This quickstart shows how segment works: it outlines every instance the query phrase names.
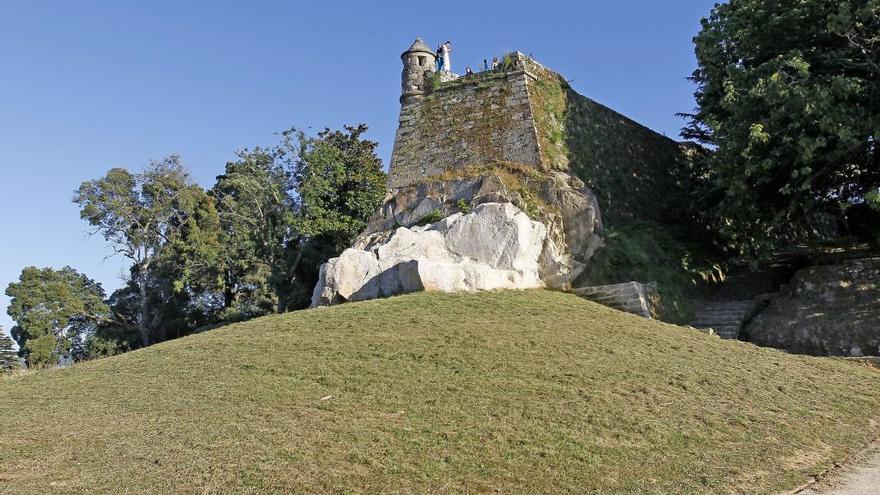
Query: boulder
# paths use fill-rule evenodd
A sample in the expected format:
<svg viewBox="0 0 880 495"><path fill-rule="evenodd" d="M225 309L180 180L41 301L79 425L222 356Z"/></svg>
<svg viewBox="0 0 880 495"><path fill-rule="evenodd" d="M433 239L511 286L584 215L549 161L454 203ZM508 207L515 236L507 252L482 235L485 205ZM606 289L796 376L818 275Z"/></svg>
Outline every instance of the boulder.
<svg viewBox="0 0 880 495"><path fill-rule="evenodd" d="M335 304L346 301L354 301L372 299L378 297L380 293L379 281L378 277L381 272L377 258L371 252L352 249L347 249L339 257L330 259L320 267L318 283L313 291L312 306L319 306Z"/></svg>
<svg viewBox="0 0 880 495"><path fill-rule="evenodd" d="M538 271L538 258L542 250L543 242L546 237L546 228L543 224L530 220L528 216L510 203L489 203L478 206L473 214L465 215L449 226L445 236L448 249L462 257L503 270Z"/></svg>
<svg viewBox="0 0 880 495"><path fill-rule="evenodd" d="M456 177L436 177L391 191L381 207L369 220L365 230L348 250L322 267L312 304L318 306L374 297L382 297L422 290L457 291L543 287L566 290L586 270L595 251L603 245L601 217L595 195L579 178L566 172L542 170L504 162L468 170L455 170ZM441 219L425 225L428 218Z"/></svg>
<svg viewBox="0 0 880 495"><path fill-rule="evenodd" d="M370 219L364 233L356 241L354 247L366 249L383 243L398 226L414 228L429 215L449 218L476 208L484 203L510 203L544 225L546 232L543 251L539 260L541 278L547 287L566 289L586 270L593 255L603 245L602 222L597 199L591 190L578 177L565 172L540 170L529 167L518 167L514 164L498 164L487 167L457 171L458 178L429 178L422 182L391 191L383 205ZM436 230L447 228L451 222L446 222Z"/></svg>
<svg viewBox="0 0 880 495"><path fill-rule="evenodd" d="M451 292L499 289L519 289L544 287L539 273L541 256L546 238L546 227L509 203L484 203L467 214L456 213L430 225L397 228L391 236L373 236L368 248L351 248L322 265L312 300L313 307L401 294L422 290Z"/></svg>

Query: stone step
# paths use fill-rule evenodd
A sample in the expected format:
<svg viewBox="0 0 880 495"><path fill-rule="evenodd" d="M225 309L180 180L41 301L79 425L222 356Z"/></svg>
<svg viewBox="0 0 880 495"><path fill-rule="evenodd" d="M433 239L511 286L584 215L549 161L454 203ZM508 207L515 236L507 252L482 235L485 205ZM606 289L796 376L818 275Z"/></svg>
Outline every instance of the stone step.
<svg viewBox="0 0 880 495"><path fill-rule="evenodd" d="M745 321L745 315L737 315L735 316L714 316L697 317L693 319L693 322L712 322L727 321L732 322L741 323Z"/></svg>
<svg viewBox="0 0 880 495"><path fill-rule="evenodd" d="M699 321L720 319L743 320L747 315L749 311L741 311L743 312L729 313L699 313L694 316L694 321Z"/></svg>
<svg viewBox="0 0 880 495"><path fill-rule="evenodd" d="M700 310L740 310L752 308L756 305L756 301L752 300L747 302L739 302L731 304L729 303L710 303L698 305Z"/></svg>
<svg viewBox="0 0 880 495"><path fill-rule="evenodd" d="M710 308L705 308L699 307L695 310L695 314L743 314L753 310L758 304L746 307L736 308L729 308L725 309L717 308L714 309Z"/></svg>
<svg viewBox="0 0 880 495"><path fill-rule="evenodd" d="M729 324L735 324L737 325L742 324L746 319L741 316L739 317L710 318L695 318L691 324L695 326L699 324L706 325L716 324L720 324L723 322L729 322Z"/></svg>
<svg viewBox="0 0 880 495"><path fill-rule="evenodd" d="M718 326L733 327L742 327L742 322L735 320L732 321L728 320L715 320L713 321L700 321L694 322L690 325L696 328L710 328Z"/></svg>
<svg viewBox="0 0 880 495"><path fill-rule="evenodd" d="M746 314L754 308L744 308L737 310L697 310L695 313L695 317L706 316L733 316L742 315Z"/></svg>
<svg viewBox="0 0 880 495"><path fill-rule="evenodd" d="M635 282L627 282L618 284L574 288L570 292L589 300L612 308L650 318L651 311L647 304L651 299L649 294L654 290L652 286Z"/></svg>

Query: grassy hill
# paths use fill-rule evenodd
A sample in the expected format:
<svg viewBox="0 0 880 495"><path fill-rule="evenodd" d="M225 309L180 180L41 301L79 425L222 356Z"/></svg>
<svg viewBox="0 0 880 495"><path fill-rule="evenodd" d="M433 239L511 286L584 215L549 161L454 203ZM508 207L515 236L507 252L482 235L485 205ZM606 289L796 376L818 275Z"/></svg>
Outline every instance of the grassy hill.
<svg viewBox="0 0 880 495"><path fill-rule="evenodd" d="M794 356L620 313L566 294L542 291L447 295L426 293L256 319L115 357L56 370L23 374L0 380L0 493L616 493L771 493L789 488L861 447L880 430L880 371L833 359Z"/></svg>

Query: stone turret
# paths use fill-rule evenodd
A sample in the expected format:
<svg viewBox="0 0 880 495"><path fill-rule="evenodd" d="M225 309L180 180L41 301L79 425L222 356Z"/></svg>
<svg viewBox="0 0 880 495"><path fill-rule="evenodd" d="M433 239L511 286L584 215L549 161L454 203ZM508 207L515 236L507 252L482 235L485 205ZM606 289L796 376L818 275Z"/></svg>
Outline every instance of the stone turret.
<svg viewBox="0 0 880 495"><path fill-rule="evenodd" d="M421 99L425 95L426 74L435 72L436 68L436 54L418 37L408 50L407 50L400 55L403 63L402 80L402 93L400 99L401 104L405 105Z"/></svg>

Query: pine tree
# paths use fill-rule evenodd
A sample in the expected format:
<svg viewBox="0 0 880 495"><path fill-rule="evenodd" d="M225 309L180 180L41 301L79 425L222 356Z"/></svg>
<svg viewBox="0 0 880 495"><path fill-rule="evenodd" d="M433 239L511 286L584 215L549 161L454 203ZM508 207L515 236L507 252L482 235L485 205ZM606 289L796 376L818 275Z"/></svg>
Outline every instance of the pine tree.
<svg viewBox="0 0 880 495"><path fill-rule="evenodd" d="M2 327L0 327L0 372L8 372L17 369L19 366L19 358L13 347L14 342L12 338L2 333Z"/></svg>

